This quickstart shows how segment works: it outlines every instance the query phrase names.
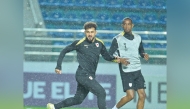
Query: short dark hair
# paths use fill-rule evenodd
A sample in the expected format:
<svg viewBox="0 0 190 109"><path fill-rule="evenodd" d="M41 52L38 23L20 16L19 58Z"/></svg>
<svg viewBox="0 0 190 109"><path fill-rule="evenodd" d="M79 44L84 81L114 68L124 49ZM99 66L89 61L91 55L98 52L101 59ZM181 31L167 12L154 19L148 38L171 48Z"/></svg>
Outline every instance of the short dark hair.
<svg viewBox="0 0 190 109"><path fill-rule="evenodd" d="M96 31L97 25L95 22L87 22L84 24L84 28L85 30L91 28L95 28Z"/></svg>
<svg viewBox="0 0 190 109"><path fill-rule="evenodd" d="M125 20L130 20L131 22L132 23L133 23L132 19L128 17L126 17L122 20L122 24L124 24Z"/></svg>

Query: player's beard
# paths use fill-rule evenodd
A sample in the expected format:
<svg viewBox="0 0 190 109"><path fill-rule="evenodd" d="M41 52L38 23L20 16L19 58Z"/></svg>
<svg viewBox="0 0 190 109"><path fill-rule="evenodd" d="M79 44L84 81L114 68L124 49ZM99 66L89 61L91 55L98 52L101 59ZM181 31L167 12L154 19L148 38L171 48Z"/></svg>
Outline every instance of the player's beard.
<svg viewBox="0 0 190 109"><path fill-rule="evenodd" d="M93 36L89 37L86 37L86 38L89 42L93 42L95 37L91 37Z"/></svg>

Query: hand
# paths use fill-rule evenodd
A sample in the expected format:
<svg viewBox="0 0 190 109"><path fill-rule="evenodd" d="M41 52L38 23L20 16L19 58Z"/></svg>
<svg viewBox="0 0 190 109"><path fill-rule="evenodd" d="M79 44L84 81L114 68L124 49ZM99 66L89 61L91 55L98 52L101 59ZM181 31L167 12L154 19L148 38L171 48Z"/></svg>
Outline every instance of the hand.
<svg viewBox="0 0 190 109"><path fill-rule="evenodd" d="M144 55L144 59L147 61L149 59L149 55L147 53L143 53Z"/></svg>
<svg viewBox="0 0 190 109"><path fill-rule="evenodd" d="M130 65L130 63L127 58L120 58L120 63L121 63L127 66L129 63Z"/></svg>
<svg viewBox="0 0 190 109"><path fill-rule="evenodd" d="M55 71L57 74L61 74L61 70L57 69L55 69Z"/></svg>

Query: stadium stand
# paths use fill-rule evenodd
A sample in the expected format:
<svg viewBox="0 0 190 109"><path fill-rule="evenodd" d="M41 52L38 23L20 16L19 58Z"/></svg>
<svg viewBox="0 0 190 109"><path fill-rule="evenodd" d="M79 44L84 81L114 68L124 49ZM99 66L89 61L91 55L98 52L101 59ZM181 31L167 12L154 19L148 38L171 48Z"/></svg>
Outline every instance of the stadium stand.
<svg viewBox="0 0 190 109"><path fill-rule="evenodd" d="M93 21L97 22L98 26L98 30L105 30L122 31L121 22L124 17L131 17L135 25L132 31L145 31L162 32L166 31L166 0L121 0L71 0L38 0L42 15L47 29L70 29L79 30L83 28L83 24L87 21ZM140 34L143 40L143 45L145 48L145 50L151 54L157 55L164 54L166 55L166 51L163 52L163 49L166 49L167 45L166 40L166 34L151 34L147 33ZM53 45L59 45L64 46L70 43L74 40L84 37L84 33L80 32L47 32L48 37L55 38L52 42L50 41ZM112 39L117 33L98 33L97 36L105 41L106 48L109 48ZM56 41L56 38L64 38L66 41ZM56 49L52 48L52 51L59 51L60 49ZM159 41L165 41L164 43ZM29 43L28 41L25 42ZM159 42L153 42L157 41ZM51 58L54 59L56 58Z"/></svg>

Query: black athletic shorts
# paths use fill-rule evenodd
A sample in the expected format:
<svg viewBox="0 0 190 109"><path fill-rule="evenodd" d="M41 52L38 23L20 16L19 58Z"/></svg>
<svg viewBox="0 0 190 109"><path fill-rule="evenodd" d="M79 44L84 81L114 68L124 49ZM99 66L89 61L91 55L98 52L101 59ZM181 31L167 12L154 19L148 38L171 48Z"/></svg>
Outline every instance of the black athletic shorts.
<svg viewBox="0 0 190 109"><path fill-rule="evenodd" d="M146 89L145 82L144 78L141 72L141 70L139 70L137 71L125 73L124 72L120 73L121 75L122 83L123 87L123 91L125 92L130 89L138 90L139 89Z"/></svg>

